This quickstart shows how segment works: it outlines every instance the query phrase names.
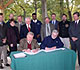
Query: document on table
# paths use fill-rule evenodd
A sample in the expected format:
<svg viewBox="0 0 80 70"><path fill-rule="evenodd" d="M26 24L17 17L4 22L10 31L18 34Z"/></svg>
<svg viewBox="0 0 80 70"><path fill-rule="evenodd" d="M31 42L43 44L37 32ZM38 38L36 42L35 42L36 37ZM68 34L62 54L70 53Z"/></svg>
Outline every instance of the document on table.
<svg viewBox="0 0 80 70"><path fill-rule="evenodd" d="M45 50L45 52L50 52L60 50L65 50L65 48L56 48L58 49L50 50Z"/></svg>
<svg viewBox="0 0 80 70"><path fill-rule="evenodd" d="M40 50L34 53L31 49L31 52L23 52L30 55L34 55L39 53L40 52L45 50Z"/></svg>
<svg viewBox="0 0 80 70"><path fill-rule="evenodd" d="M57 48L59 49L49 50L43 50L43 49L36 52L34 53L31 49L31 52L23 52L30 55L34 55L39 53L43 51L44 52L50 52L60 50L65 50L65 48Z"/></svg>
<svg viewBox="0 0 80 70"><path fill-rule="evenodd" d="M19 53L12 55L16 58L22 58L26 57L26 54L24 53Z"/></svg>

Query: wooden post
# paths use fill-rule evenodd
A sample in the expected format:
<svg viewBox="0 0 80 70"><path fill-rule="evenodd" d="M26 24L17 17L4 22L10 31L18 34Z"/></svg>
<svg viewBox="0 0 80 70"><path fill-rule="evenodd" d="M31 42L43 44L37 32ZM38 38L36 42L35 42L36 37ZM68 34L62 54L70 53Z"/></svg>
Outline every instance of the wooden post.
<svg viewBox="0 0 80 70"><path fill-rule="evenodd" d="M45 23L45 17L47 17L47 5L46 0L41 0L42 2L42 15L43 23Z"/></svg>

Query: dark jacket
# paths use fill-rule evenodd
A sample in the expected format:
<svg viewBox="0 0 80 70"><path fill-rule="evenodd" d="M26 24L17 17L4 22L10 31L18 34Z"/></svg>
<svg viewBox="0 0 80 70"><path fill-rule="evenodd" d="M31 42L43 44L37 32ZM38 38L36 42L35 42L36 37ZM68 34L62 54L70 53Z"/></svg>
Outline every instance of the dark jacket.
<svg viewBox="0 0 80 70"><path fill-rule="evenodd" d="M19 41L20 37L19 36L19 32L17 27L16 26L12 27L10 26L7 31L7 37L9 46L11 44L13 44L13 46L16 46Z"/></svg>
<svg viewBox="0 0 80 70"><path fill-rule="evenodd" d="M10 18L6 24L9 28L10 26ZM15 24L17 23L16 19L15 22L14 20Z"/></svg>
<svg viewBox="0 0 80 70"><path fill-rule="evenodd" d="M8 42L4 43L2 41L2 39L6 38L7 27L5 23L3 21L2 24L0 26L0 46L6 45L7 43Z"/></svg>
<svg viewBox="0 0 80 70"><path fill-rule="evenodd" d="M56 30L58 30L58 25L59 21L56 20L55 25L52 23L52 20L49 22L54 25Z"/></svg>
<svg viewBox="0 0 80 70"><path fill-rule="evenodd" d="M80 19L78 24L77 25L75 29L75 21L74 21L71 23L70 24L69 32L70 38L73 37L79 38L77 39L80 40Z"/></svg>
<svg viewBox="0 0 80 70"><path fill-rule="evenodd" d="M31 20L31 23L33 30L32 32L34 33L34 38L38 40L36 41L41 42L41 36L40 36L37 38L37 35L40 35L41 26L42 25L41 21L37 20L36 24L35 22L34 24L33 20Z"/></svg>
<svg viewBox="0 0 80 70"><path fill-rule="evenodd" d="M68 38L69 36L69 32L70 22L66 20L65 22L61 21L60 23L59 21L59 36L63 38Z"/></svg>
<svg viewBox="0 0 80 70"><path fill-rule="evenodd" d="M63 44L59 37L55 38L57 39L52 39L52 37L50 36L46 37L45 37L40 46L41 49L45 49L46 47L51 48L55 46L57 47L55 48L62 48L63 46Z"/></svg>
<svg viewBox="0 0 80 70"><path fill-rule="evenodd" d="M26 38L27 33L29 32L27 27L25 23L22 27L21 25L20 35L20 39L25 38ZM32 25L30 30L31 32L32 30Z"/></svg>

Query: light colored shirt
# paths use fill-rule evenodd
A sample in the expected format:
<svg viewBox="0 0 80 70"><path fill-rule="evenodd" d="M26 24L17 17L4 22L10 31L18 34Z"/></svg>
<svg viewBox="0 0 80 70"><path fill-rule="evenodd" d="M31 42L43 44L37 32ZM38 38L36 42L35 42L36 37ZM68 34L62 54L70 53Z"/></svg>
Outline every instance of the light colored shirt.
<svg viewBox="0 0 80 70"><path fill-rule="evenodd" d="M32 21L35 23L37 22L37 19Z"/></svg>
<svg viewBox="0 0 80 70"><path fill-rule="evenodd" d="M3 23L1 22L0 22L1 25Z"/></svg>
<svg viewBox="0 0 80 70"><path fill-rule="evenodd" d="M2 22L0 22L0 25L3 26Z"/></svg>
<svg viewBox="0 0 80 70"><path fill-rule="evenodd" d="M30 44L32 43L30 41L26 41Z"/></svg>
<svg viewBox="0 0 80 70"><path fill-rule="evenodd" d="M53 21L52 19L52 24L54 24L55 26L56 20Z"/></svg>
<svg viewBox="0 0 80 70"><path fill-rule="evenodd" d="M31 28L30 24L29 23L29 28ZM28 24L26 24L26 25L28 29Z"/></svg>
<svg viewBox="0 0 80 70"><path fill-rule="evenodd" d="M75 24L77 22L78 25L79 21L78 19L76 22L75 20Z"/></svg>
<svg viewBox="0 0 80 70"><path fill-rule="evenodd" d="M22 25L22 22L19 22L19 25Z"/></svg>

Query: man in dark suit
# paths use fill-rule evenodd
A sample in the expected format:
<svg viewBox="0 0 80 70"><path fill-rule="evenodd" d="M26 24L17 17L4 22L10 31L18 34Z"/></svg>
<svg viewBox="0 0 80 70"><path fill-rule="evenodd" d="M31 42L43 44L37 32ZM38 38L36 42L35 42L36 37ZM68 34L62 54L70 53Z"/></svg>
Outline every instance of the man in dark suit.
<svg viewBox="0 0 80 70"><path fill-rule="evenodd" d="M56 20L56 14L54 13L52 13L51 18L52 16L52 20L49 22L54 25L56 30L58 30L58 23L60 22Z"/></svg>
<svg viewBox="0 0 80 70"><path fill-rule="evenodd" d="M45 23L43 25L42 23L41 30L41 39L43 42L43 39L47 36L51 35L52 30L55 29L53 24L50 24L50 20L47 16L45 19Z"/></svg>
<svg viewBox="0 0 80 70"><path fill-rule="evenodd" d="M40 46L41 49L45 49L48 48L46 49L51 48L62 48L63 46L63 44L58 36L58 31L57 30L53 30L51 35L46 37L45 37Z"/></svg>
<svg viewBox="0 0 80 70"><path fill-rule="evenodd" d="M20 16L22 15L18 16L17 20L18 18L18 22L15 24L16 28L17 26L20 34L21 26L25 24L22 20L22 16Z"/></svg>
<svg viewBox="0 0 80 70"><path fill-rule="evenodd" d="M79 16L79 12L76 12L73 14L74 20L70 25L69 32L71 45L71 49L75 51L75 53L77 49L78 51L78 62L80 67L80 23Z"/></svg>
<svg viewBox="0 0 80 70"><path fill-rule="evenodd" d="M21 25L20 35L20 39L25 38L26 38L27 33L31 31L32 31L31 19L28 17L24 19L26 20L25 21L26 25L25 23L22 27Z"/></svg>
<svg viewBox="0 0 80 70"><path fill-rule="evenodd" d="M38 41L39 44L41 41L41 37L40 32L42 23L40 23L42 22L38 20L37 17L36 13L33 13L32 16L33 20L32 18L31 22L33 28L34 38L35 39Z"/></svg>
<svg viewBox="0 0 80 70"><path fill-rule="evenodd" d="M9 66L9 64L7 62L7 38L6 37L7 27L3 20L3 13L0 13L0 69L3 68L2 63L1 56L3 51L3 62L5 66Z"/></svg>
<svg viewBox="0 0 80 70"><path fill-rule="evenodd" d="M70 44L69 35L69 31L70 21L67 20L67 16L68 15L64 14L62 16L62 21L61 21L57 24L59 24L59 34L60 38L64 44L64 47L69 48L70 48Z"/></svg>

